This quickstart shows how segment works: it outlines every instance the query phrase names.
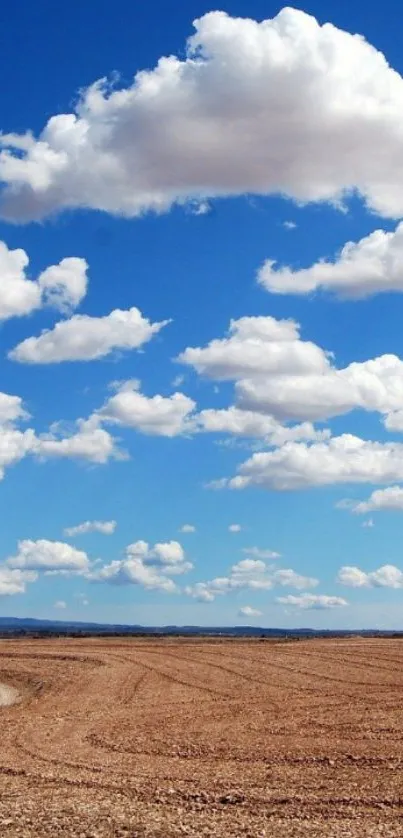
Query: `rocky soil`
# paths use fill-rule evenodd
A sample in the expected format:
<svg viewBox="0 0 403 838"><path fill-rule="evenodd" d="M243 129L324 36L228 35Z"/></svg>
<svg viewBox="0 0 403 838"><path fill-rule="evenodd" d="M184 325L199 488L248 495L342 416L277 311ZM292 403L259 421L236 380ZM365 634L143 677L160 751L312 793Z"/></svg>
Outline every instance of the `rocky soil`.
<svg viewBox="0 0 403 838"><path fill-rule="evenodd" d="M403 642L397 639L358 639L288 642L103 639L85 640L0 640L0 684L18 691L20 703L0 707L0 833L3 838L171 838L178 836L217 838L399 838L403 832Z"/></svg>

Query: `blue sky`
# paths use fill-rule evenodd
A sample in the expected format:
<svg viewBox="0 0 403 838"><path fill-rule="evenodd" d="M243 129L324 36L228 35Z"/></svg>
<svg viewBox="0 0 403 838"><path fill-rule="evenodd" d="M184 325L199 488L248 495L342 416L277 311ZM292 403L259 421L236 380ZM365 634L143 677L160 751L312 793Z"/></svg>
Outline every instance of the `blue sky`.
<svg viewBox="0 0 403 838"><path fill-rule="evenodd" d="M0 612L4 614L151 624L238 624L334 627L401 627L403 576L400 541L403 506L403 296L403 201L402 38L398 3L372 4L298 3L289 11L270 3L175 4L88 3L61 8L24 2L2 12L0 63L8 85L2 92L0 166L0 292L1 333L0 460L4 473L0 485Z"/></svg>

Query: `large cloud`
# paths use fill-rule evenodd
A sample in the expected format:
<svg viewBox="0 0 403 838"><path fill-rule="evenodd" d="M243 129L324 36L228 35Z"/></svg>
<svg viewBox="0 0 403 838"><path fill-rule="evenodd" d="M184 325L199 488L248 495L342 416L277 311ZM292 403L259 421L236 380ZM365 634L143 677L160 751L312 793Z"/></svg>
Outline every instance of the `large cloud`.
<svg viewBox="0 0 403 838"><path fill-rule="evenodd" d="M27 274L29 259L24 249L9 250L6 244L0 240L0 320L6 320L12 317L27 315L44 306L51 306L62 311L69 311L77 307L86 294L88 281L87 276L88 265L84 259L76 257L70 257L62 259L59 264L50 266L40 273L36 280L30 279Z"/></svg>
<svg viewBox="0 0 403 838"><path fill-rule="evenodd" d="M74 113L52 116L37 139L31 133L3 135L0 162L0 179L5 185L2 202L2 215L17 220L38 218L64 208L87 207L134 217L147 210L166 211L175 201L245 193L283 193L299 201L339 200L344 192L357 189L377 212L391 216L402 215L403 152L402 77L388 66L384 56L360 37L340 30L330 24L320 26L314 18L300 11L285 7L273 20L261 21L233 18L222 12L210 12L194 22L195 30L183 61L173 56L161 58L154 70L139 72L130 86L112 91L104 79L84 91Z"/></svg>
<svg viewBox="0 0 403 838"><path fill-rule="evenodd" d="M238 475L230 479L215 481L212 486L218 488L226 486L235 489L242 489L253 486L269 489L282 490L302 489L312 486L353 483L386 483L396 480L403 480L403 444L367 441L352 435L346 434L325 441L310 444L290 442L273 451L256 453L240 466Z"/></svg>
<svg viewBox="0 0 403 838"><path fill-rule="evenodd" d="M320 260L308 268L293 270L288 267L277 267L273 260L267 260L258 273L258 281L270 292L280 294L307 294L319 289L327 290L337 294L343 298L364 298L376 293L391 291L403 292L403 223L399 223L394 233L377 230L356 243L348 242L334 261Z"/></svg>
<svg viewBox="0 0 403 838"><path fill-rule="evenodd" d="M166 325L167 321L152 323L144 317L135 306L128 310L115 310L103 317L93 317L86 315L76 315L67 320L60 321L50 330L43 331L39 337L28 337L9 352L9 358L22 363L37 364L46 364L67 361L87 361L103 358L115 350L124 350L137 349L147 342Z"/></svg>
<svg viewBox="0 0 403 838"><path fill-rule="evenodd" d="M300 340L299 325L296 321L262 317L244 317L231 322L228 337L213 340L204 347L188 347L179 356L178 361L194 368L198 373L214 380L235 380L236 407L225 411L203 411L199 416L207 429L226 425L229 430L233 428L239 433L249 426L256 435L273 434L276 442L276 428L273 418L278 421L318 421L346 413L356 408L384 413L386 428L391 429L403 429L403 361L395 355L385 355L362 362L354 362L341 369L336 367L330 354L312 342ZM288 429L288 439L314 438L316 431L307 425L297 428ZM287 434L280 428L279 444L287 439Z"/></svg>
<svg viewBox="0 0 403 838"><path fill-rule="evenodd" d="M323 374L329 367L329 360L327 354L312 342L301 341L299 333L299 324L292 320L277 320L269 315L259 317L243 317L237 320L231 320L227 337L213 340L205 347L189 347L178 356L178 361L194 368L198 373L215 380L235 380L251 377L267 375L292 375Z"/></svg>

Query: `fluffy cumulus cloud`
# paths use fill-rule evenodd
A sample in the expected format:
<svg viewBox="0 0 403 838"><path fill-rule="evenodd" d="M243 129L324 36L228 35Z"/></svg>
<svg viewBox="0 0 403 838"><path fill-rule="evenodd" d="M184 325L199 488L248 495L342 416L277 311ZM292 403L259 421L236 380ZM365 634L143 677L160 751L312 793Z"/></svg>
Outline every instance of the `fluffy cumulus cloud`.
<svg viewBox="0 0 403 838"><path fill-rule="evenodd" d="M55 572L84 574L89 571L90 563L87 554L63 542L42 539L38 540L23 540L18 542L18 550L16 555L7 559L6 564L10 568L26 571L32 571Z"/></svg>
<svg viewBox="0 0 403 838"><path fill-rule="evenodd" d="M211 602L218 596L225 595L238 590L269 590L276 586L289 587L299 589L314 587L319 583L317 579L300 575L291 569L277 569L266 564L263 560L248 558L242 560L231 567L229 575L225 577L218 577L206 582L199 582L184 589L186 594L200 601Z"/></svg>
<svg viewBox="0 0 403 838"><path fill-rule="evenodd" d="M26 584L36 581L37 577L37 573L34 571L22 570L18 568L12 568L5 566L0 566L0 596L12 596L18 594L25 593L26 589Z"/></svg>
<svg viewBox="0 0 403 838"><path fill-rule="evenodd" d="M316 430L311 422L305 422L289 427L285 426L272 416L248 410L242 410L234 406L224 409L204 409L195 416L195 428L200 431L212 433L224 433L247 438L263 438L267 444L276 446L293 439L300 440L311 440L325 438L329 435L328 429Z"/></svg>
<svg viewBox="0 0 403 838"><path fill-rule="evenodd" d="M299 201L339 201L347 191L358 190L371 208L382 214L399 217L403 212L402 183L403 176L402 117L403 78L389 66L384 56L359 36L345 32L328 23L321 25L312 17L299 10L284 8L274 19L262 21L233 18L223 12L211 12L198 19L182 60L173 56L161 58L154 69L138 72L130 86L113 89L102 79L83 92L74 113L53 115L36 138L30 133L1 135L0 178L4 185L1 203L2 216L16 220L34 219L62 209L88 207L133 217L148 210L165 211L175 202L196 201L202 204L210 197L224 195L282 193Z"/></svg>
<svg viewBox="0 0 403 838"><path fill-rule="evenodd" d="M50 306L64 312L69 311L77 307L85 296L87 289L87 275L88 265L84 259L76 257L63 258L59 264L50 266L40 273L36 280L29 278L27 271L29 263L29 257L23 249L10 250L4 242L0 241L0 322L12 317L26 315L45 306Z"/></svg>
<svg viewBox="0 0 403 838"><path fill-rule="evenodd" d="M345 566L340 569L338 575L338 581L345 586L356 588L378 588L383 587L397 589L403 588L403 572L398 568L392 565L387 564L374 571L368 573L355 566Z"/></svg>
<svg viewBox="0 0 403 838"><path fill-rule="evenodd" d="M329 363L327 354L312 342L307 342L300 339L299 324L292 320L277 320L269 315L258 317L244 317L230 322L229 333L225 338L212 340L206 347L189 347L178 356L178 361L194 368L200 374L216 380L236 380L256 376L318 373L323 374L328 369Z"/></svg>
<svg viewBox="0 0 403 838"><path fill-rule="evenodd" d="M47 364L68 361L88 361L103 358L114 351L124 351L138 349L147 342L165 326L167 322L151 323L135 306L127 310L115 310L103 317L93 317L86 315L75 315L69 319L60 321L50 330L44 330L39 337L28 337L9 352L8 358L21 363L36 364Z"/></svg>
<svg viewBox="0 0 403 838"><path fill-rule="evenodd" d="M348 602L344 599L336 596L320 595L315 595L307 593L304 593L300 595L289 595L277 598L277 603L284 605L289 606L303 610L327 610L347 606Z"/></svg>
<svg viewBox="0 0 403 838"><path fill-rule="evenodd" d="M171 577L185 574L192 569L192 565L186 558L182 546L176 541L157 543L152 547L146 541L139 541L127 546L125 553L125 558L121 560L116 560L92 573L91 578L95 581L118 585L125 585L132 584L139 585L149 590L160 590L169 593L177 592L178 588Z"/></svg>
<svg viewBox="0 0 403 838"><path fill-rule="evenodd" d="M93 463L104 464L111 459L126 459L125 453L119 450L115 440L108 431L98 426L96 418L91 418L87 420L78 419L71 432L66 433L63 428L63 424L56 423L51 428L50 432L34 438L30 450L39 458L83 459Z"/></svg>
<svg viewBox="0 0 403 838"><path fill-rule="evenodd" d="M126 456L117 446L116 440L104 429L99 427L96 419L79 420L70 428L65 429L62 424L54 424L49 432L38 435L32 428L22 429L21 424L30 418L20 397L0 392L0 479L3 479L6 469L30 455L43 460L54 458L69 458L104 464L111 458L120 459Z"/></svg>
<svg viewBox="0 0 403 838"><path fill-rule="evenodd" d="M100 521L96 520L92 521L89 520L75 526L64 528L64 535L68 537L73 537L79 535L95 532L105 535L112 535L115 531L117 524L117 522L113 520L109 521Z"/></svg>
<svg viewBox="0 0 403 838"><path fill-rule="evenodd" d="M397 486L391 486L384 489L379 489L374 491L367 500L356 503L349 501L343 501L337 505L351 509L354 513L361 514L385 510L399 511L403 511L403 487Z"/></svg>
<svg viewBox="0 0 403 838"><path fill-rule="evenodd" d="M378 293L389 291L403 292L403 223L400 223L394 232L376 231L357 242L348 242L334 261L320 260L308 268L294 270L289 267L278 267L274 260L267 260L258 273L258 282L273 294L306 294L319 290L328 290L343 298L363 298Z"/></svg>
<svg viewBox="0 0 403 838"><path fill-rule="evenodd" d="M262 616L262 612L249 606L244 606L239 609L238 616L243 617L254 619Z"/></svg>
<svg viewBox="0 0 403 838"><path fill-rule="evenodd" d="M315 344L301 339L299 324L292 320L279 320L262 317L244 317L231 322L228 336L213 340L204 347L187 347L177 359L182 363L191 366L201 375L217 380L235 380L236 405L228 410L200 412L200 420L209 431L226 430L233 433L267 437L274 444L301 439L313 439L326 436L326 431L318 431L309 423L320 421L358 409L382 413L386 427L391 430L403 430L403 361L395 355L385 355L362 362L354 362L343 368L336 367L330 354ZM278 422L297 421L304 424L284 429Z"/></svg>
<svg viewBox="0 0 403 838"><path fill-rule="evenodd" d="M249 486L259 486L263 488L281 490L301 489L311 486L321 486L341 483L380 483L403 479L403 443L383 443L364 440L352 435L345 434L326 441L308 445L304 443L287 443L280 448L273 451L256 453L240 466L238 475L228 480L216 481L211 486L218 488L226 486L235 489L243 489Z"/></svg>
<svg viewBox="0 0 403 838"><path fill-rule="evenodd" d="M177 392L167 397L159 395L148 397L138 391L139 384L136 380L120 383L116 392L97 413L100 421L126 426L150 435L171 437L192 431L194 427L191 417L195 407L195 402L184 394Z"/></svg>

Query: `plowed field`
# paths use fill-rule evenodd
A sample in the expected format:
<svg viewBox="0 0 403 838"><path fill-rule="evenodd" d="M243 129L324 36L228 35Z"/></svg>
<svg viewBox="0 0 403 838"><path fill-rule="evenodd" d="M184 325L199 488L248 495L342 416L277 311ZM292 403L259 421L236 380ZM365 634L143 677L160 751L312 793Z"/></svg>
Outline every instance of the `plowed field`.
<svg viewBox="0 0 403 838"><path fill-rule="evenodd" d="M297 642L142 640L63 640L0 641L0 683L19 689L20 703L0 708L0 836L108 838L167 838L184 835L221 838L311 836L319 838L403 836L403 641L353 639Z"/></svg>

